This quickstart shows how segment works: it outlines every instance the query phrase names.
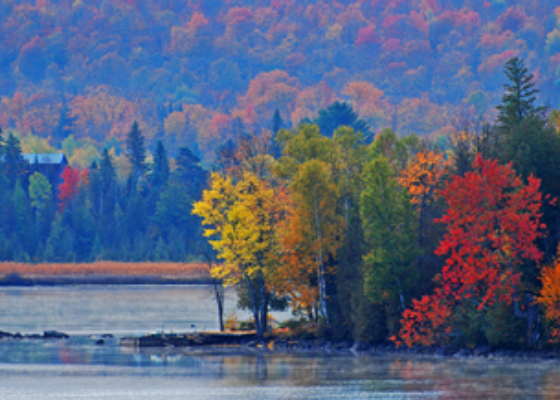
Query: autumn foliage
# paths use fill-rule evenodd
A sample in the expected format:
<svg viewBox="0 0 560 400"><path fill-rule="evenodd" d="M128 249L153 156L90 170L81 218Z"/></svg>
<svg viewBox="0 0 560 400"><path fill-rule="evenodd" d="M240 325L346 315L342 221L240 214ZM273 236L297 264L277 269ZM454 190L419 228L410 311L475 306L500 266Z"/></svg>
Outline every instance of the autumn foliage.
<svg viewBox="0 0 560 400"><path fill-rule="evenodd" d="M540 262L542 254L534 242L541 236L540 211L542 196L539 191L540 181L531 176L525 185L515 174L510 165L501 167L496 161L486 161L478 154L473 165L474 170L463 177L455 176L441 193L449 207L440 222L446 225L447 231L436 253L446 259L438 287L433 294L414 301L412 307L403 313L402 328L397 343L403 342L408 345L419 344L427 345L443 341L455 329L454 320L456 311L467 305L473 305L482 313L499 301L509 304L516 299L516 291L521 281L520 265L526 261L535 264Z"/></svg>
<svg viewBox="0 0 560 400"><path fill-rule="evenodd" d="M542 287L536 302L544 309L544 316L547 322L550 324L551 328L549 341L553 343L560 343L560 258L557 258L553 265L544 267L541 274L541 278Z"/></svg>
<svg viewBox="0 0 560 400"><path fill-rule="evenodd" d="M78 168L73 168L70 166L66 166L61 176L63 181L59 186L59 192L58 196L59 202L59 210L62 211L69 205L78 193L81 184L87 184L88 173L88 169L82 170Z"/></svg>

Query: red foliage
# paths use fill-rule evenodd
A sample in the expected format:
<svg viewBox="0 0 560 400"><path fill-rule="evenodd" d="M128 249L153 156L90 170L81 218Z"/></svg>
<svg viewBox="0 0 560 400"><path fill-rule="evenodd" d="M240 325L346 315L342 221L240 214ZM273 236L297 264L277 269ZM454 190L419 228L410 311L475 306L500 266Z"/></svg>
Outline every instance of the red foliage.
<svg viewBox="0 0 560 400"><path fill-rule="evenodd" d="M404 311L400 339L409 346L416 343L427 345L442 340L442 333L452 329L451 311L465 302L477 304L480 311L498 301L511 303L521 276L516 267L526 261L540 263L542 254L534 242L541 236L540 211L542 196L539 191L540 180L530 176L526 185L515 175L511 165L501 166L495 161L486 161L478 154L473 165L474 170L463 177L455 176L441 193L449 207L447 213L437 221L447 225L447 232L435 254L448 257L442 272L441 286L432 296L426 296L420 301L415 301L412 309Z"/></svg>
<svg viewBox="0 0 560 400"><path fill-rule="evenodd" d="M78 192L81 184L86 184L88 177L88 168L82 171L78 168L73 168L67 165L62 174L63 182L59 186L59 193L58 197L59 201L59 209L62 213L68 204L70 204Z"/></svg>

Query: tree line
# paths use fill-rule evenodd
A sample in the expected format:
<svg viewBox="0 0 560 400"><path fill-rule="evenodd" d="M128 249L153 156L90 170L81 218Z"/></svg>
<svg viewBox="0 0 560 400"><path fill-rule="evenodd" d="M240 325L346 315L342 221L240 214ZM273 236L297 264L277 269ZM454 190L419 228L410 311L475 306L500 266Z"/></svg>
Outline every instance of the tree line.
<svg viewBox="0 0 560 400"><path fill-rule="evenodd" d="M560 280L560 263L555 263L559 232L557 199L560 194L560 137L555 126L556 114L536 105L537 89L522 60L515 57L506 62L505 71L508 80L495 123L480 125L466 119L462 131L450 138L447 148L413 135L400 137L388 128L368 140L353 126L337 126L329 136L317 121L308 121L291 130L280 130L275 138L280 157L272 156L261 136L244 137L218 157L224 168L211 174L209 185L193 208L193 213L203 218L204 233L221 262L215 264L211 273L225 283L237 285L245 295L259 334L267 332L267 311L288 300L293 310L322 337L377 342L391 340L399 345L433 345L521 347L535 348L558 340Z"/></svg>
<svg viewBox="0 0 560 400"><path fill-rule="evenodd" d="M179 148L176 159L171 161L163 144L159 141L153 151L152 161L148 163L143 134L135 122L127 135L126 150L128 179L118 180L114 152L105 149L99 159L86 168L66 166L61 173L45 172L37 161L29 163L22 155L19 139L10 132L5 139L0 133L0 211L0 259L27 262L87 262L97 260L146 261L184 261L199 255L200 241L200 223L190 212L191 204L200 197L207 180L207 173L200 165L200 160L186 147Z"/></svg>

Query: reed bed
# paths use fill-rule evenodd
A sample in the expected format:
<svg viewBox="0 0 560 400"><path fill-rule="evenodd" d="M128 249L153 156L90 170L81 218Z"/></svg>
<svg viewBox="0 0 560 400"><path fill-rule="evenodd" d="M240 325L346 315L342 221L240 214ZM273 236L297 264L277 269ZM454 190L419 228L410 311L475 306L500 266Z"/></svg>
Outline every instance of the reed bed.
<svg viewBox="0 0 560 400"><path fill-rule="evenodd" d="M8 262L0 262L0 276L12 274L16 273L24 277L68 276L145 276L202 278L209 278L209 273L206 265L201 263L181 263L159 262L124 262L98 261L91 263L51 263L39 264Z"/></svg>

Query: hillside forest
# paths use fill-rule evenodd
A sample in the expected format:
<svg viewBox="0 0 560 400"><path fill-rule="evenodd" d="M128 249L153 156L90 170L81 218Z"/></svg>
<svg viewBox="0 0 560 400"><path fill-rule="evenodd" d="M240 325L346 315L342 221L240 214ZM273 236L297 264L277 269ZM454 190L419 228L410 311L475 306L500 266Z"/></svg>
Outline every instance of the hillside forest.
<svg viewBox="0 0 560 400"><path fill-rule="evenodd" d="M29 262L154 261L200 261L208 264L217 283L237 286L241 307L251 310L258 335L266 333L269 311L290 305L303 329L325 338L405 345L439 345L532 348L555 345L560 341L560 261L556 261L560 230L558 198L560 194L560 8L553 0L502 1L297 1L50 0L24 1L0 0L0 220L0 260ZM25 153L64 153L70 162L60 176L49 176L21 155Z"/></svg>

